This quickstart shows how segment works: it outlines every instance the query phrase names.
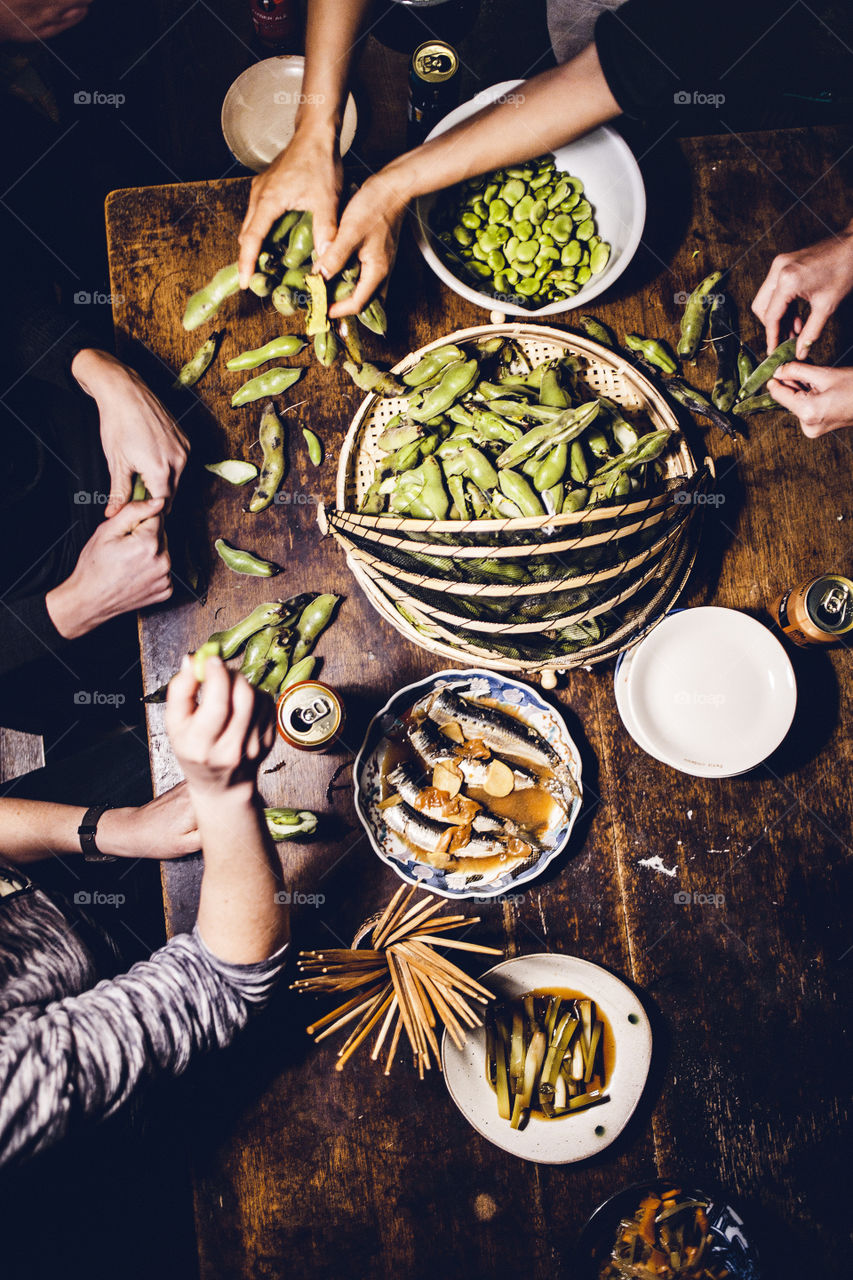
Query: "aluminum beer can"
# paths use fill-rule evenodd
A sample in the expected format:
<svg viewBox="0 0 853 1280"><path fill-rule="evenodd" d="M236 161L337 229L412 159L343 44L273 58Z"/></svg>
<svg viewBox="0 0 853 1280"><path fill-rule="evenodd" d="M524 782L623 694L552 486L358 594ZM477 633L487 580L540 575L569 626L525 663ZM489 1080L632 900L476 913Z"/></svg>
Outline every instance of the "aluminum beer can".
<svg viewBox="0 0 853 1280"><path fill-rule="evenodd" d="M789 589L773 604L772 613L779 626L790 639L801 646L816 644L830 644L853 632L853 581L838 574L824 574L812 578Z"/></svg>
<svg viewBox="0 0 853 1280"><path fill-rule="evenodd" d="M437 122L458 104L459 87L456 78L459 66L459 58L454 48L444 40L432 39L419 44L412 56L409 77L409 97L408 116L410 141L418 142L423 140Z"/></svg>
<svg viewBox="0 0 853 1280"><path fill-rule="evenodd" d="M285 690L277 702L276 721L279 734L289 744L302 750L321 751L328 748L338 737L343 726L345 715L343 702L334 690L316 680L307 680L296 684Z"/></svg>

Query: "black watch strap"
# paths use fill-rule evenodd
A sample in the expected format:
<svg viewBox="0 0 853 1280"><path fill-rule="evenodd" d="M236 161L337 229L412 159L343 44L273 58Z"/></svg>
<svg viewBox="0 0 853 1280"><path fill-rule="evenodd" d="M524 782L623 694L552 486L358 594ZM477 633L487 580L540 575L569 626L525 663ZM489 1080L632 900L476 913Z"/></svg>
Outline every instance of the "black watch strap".
<svg viewBox="0 0 853 1280"><path fill-rule="evenodd" d="M103 854L98 850L95 838L99 821L103 813L111 807L109 804L99 804L91 807L87 810L77 831L84 859L89 862L110 862L114 860L113 856Z"/></svg>

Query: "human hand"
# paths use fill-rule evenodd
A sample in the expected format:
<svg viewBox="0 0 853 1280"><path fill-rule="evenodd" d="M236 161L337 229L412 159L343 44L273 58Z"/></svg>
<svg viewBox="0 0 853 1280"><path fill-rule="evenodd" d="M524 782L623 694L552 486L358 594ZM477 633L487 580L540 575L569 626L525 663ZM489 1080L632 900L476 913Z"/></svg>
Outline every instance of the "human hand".
<svg viewBox="0 0 853 1280"><path fill-rule="evenodd" d="M198 850L201 843L196 820L186 782L182 782L160 796L139 807L121 807L107 810L98 822L97 843L100 852L118 857L164 859L177 858Z"/></svg>
<svg viewBox="0 0 853 1280"><path fill-rule="evenodd" d="M264 239L277 219L290 210L312 211L315 249L319 252L334 239L343 177L341 160L334 129L324 131L306 126L297 129L290 143L268 167L252 181L248 207L239 236L239 267L241 288L246 288L253 273Z"/></svg>
<svg viewBox="0 0 853 1280"><path fill-rule="evenodd" d="M772 351L789 332L782 332L783 321L793 303L800 299L810 303L810 312L805 324L795 315L787 329L798 336L796 353L799 361L805 360L810 348L820 335L827 321L842 300L853 288L853 222L845 230L805 249L779 255L773 261L769 271L752 304L752 311L765 326L768 351Z"/></svg>
<svg viewBox="0 0 853 1280"><path fill-rule="evenodd" d="M357 257L361 268L355 290L350 297L331 306L328 313L333 319L356 314L364 308L389 274L394 263L401 226L406 210L406 201L392 183L383 178L383 171L369 179L345 206L335 239L318 258L314 268L329 280Z"/></svg>
<svg viewBox="0 0 853 1280"><path fill-rule="evenodd" d="M260 762L269 753L274 737L274 709L272 700L265 694L257 692L239 672L231 672L219 657L210 657L205 661L203 690L200 705L195 700L200 687L192 658L187 656L169 687L166 708L166 729L196 806L228 797L250 803L255 793Z"/></svg>
<svg viewBox="0 0 853 1280"><path fill-rule="evenodd" d="M84 546L71 576L45 596L48 612L59 633L69 640L85 634L116 616L165 601L172 595L171 565L163 534L163 498L157 498L128 504L112 519L101 524Z"/></svg>
<svg viewBox="0 0 853 1280"><path fill-rule="evenodd" d="M99 412L101 440L110 475L110 499L105 511L106 518L110 519L130 501L135 473L141 477L152 497L165 499L168 511L189 453L189 443L172 416L137 374L108 353L86 348L76 355L71 366L72 373L83 389L96 400Z"/></svg>
<svg viewBox="0 0 853 1280"><path fill-rule="evenodd" d="M816 438L828 432L853 425L853 368L828 368L804 364L794 361L780 366L775 377L767 383L767 389L776 401L798 417L804 436Z"/></svg>

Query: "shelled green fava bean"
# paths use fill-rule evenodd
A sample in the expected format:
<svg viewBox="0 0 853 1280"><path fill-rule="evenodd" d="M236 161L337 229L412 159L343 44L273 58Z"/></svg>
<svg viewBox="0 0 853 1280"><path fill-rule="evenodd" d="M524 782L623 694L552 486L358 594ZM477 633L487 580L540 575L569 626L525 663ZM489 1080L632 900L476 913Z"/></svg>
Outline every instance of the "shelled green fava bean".
<svg viewBox="0 0 853 1280"><path fill-rule="evenodd" d="M478 290L532 309L570 298L607 265L612 247L598 235L593 206L585 196L582 180L557 170L553 156L547 155L523 165L496 171L467 181L440 194L431 215L432 226L444 250L445 261L455 274L470 281Z"/></svg>

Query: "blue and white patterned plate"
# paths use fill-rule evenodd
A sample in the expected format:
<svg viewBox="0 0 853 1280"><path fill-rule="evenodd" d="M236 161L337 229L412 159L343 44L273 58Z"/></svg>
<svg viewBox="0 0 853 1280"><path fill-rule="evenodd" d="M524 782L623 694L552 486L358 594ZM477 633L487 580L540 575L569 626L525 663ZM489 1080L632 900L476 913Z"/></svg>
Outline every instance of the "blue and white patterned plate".
<svg viewBox="0 0 853 1280"><path fill-rule="evenodd" d="M355 808L377 855L405 881L447 898L496 897L537 877L567 843L581 805L581 759L562 716L531 686L483 669L455 670L443 671L400 689L371 721L354 765ZM458 688L475 699L487 699L511 712L542 734L565 761L578 785L578 793L567 816L547 830L542 837L543 851L535 863L525 863L493 880L461 872L446 872L416 860L404 842L387 828L379 804L382 798L382 775L388 735L400 722L400 716L434 689L441 687Z"/></svg>

